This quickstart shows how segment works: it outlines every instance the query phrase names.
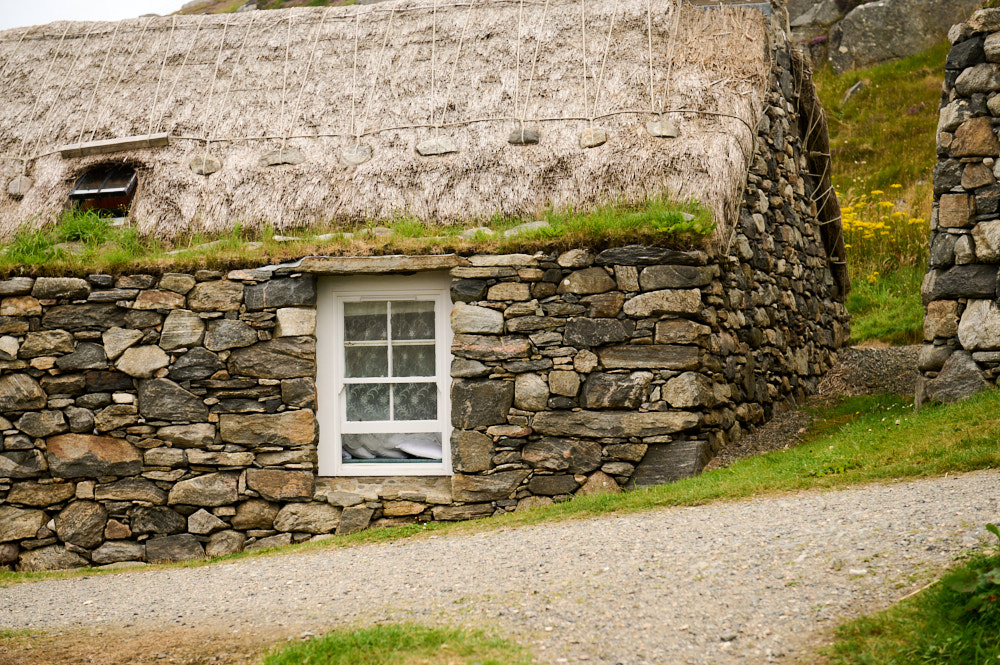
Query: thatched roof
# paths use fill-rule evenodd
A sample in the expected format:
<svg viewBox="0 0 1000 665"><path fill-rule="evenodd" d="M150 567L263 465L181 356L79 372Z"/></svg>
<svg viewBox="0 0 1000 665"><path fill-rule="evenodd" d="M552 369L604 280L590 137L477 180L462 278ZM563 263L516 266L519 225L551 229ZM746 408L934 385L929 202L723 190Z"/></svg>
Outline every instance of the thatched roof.
<svg viewBox="0 0 1000 665"><path fill-rule="evenodd" d="M62 209L75 179L94 164L127 162L137 167L141 181L131 216L142 229L169 236L186 231L219 231L238 223L283 229L306 223L382 218L405 214L443 223L504 215L527 215L549 206L582 208L611 199L640 200L665 190L675 197L698 199L714 210L723 229L733 223L745 181L770 72L766 19L757 11L732 7L708 12L669 0L592 0L584 4L567 0L477 0L446 4L441 0L402 0L381 4L214 15L143 18L113 23L58 23L0 33L0 236L28 223L39 225ZM66 144L160 133L170 133L169 146L66 158L57 151ZM679 138L652 138L644 128L662 110L679 131ZM416 145L436 136L453 140L457 153L420 157ZM262 167L261 156L283 148L304 155L303 163ZM343 164L341 152L359 141L372 149L372 159L356 167ZM522 122L542 135L538 145L511 146L506 139ZM197 175L188 165L206 151L223 162L221 170L209 176ZM607 129L607 143L591 149L580 148L580 133L589 126ZM20 201L7 195L7 183L23 172L35 183Z"/></svg>

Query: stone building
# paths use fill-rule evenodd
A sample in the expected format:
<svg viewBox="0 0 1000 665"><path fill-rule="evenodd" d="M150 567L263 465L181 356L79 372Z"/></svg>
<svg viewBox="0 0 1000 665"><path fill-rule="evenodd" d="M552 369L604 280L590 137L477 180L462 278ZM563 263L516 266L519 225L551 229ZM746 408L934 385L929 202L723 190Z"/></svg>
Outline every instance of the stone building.
<svg viewBox="0 0 1000 665"><path fill-rule="evenodd" d="M594 493L648 486L697 473L715 452L812 390L847 340L846 277L838 204L830 186L826 126L805 61L786 42L784 9L696 8L625 0L617 3L488 4L433 7L411 3L145 19L114 24L59 24L0 33L0 88L9 102L0 116L0 231L47 223L70 202L123 211L123 223L163 235L269 224L279 231L321 221L377 220L402 210L428 223L467 223L488 215L522 216L541 208L587 207L612 198L636 203L658 194L697 199L715 214L714 234L695 245L590 246L527 253L304 257L289 264L149 274L16 275L0 281L0 564L35 569L212 556L378 526L488 516Z"/></svg>
<svg viewBox="0 0 1000 665"><path fill-rule="evenodd" d="M995 383L1000 365L1000 311L997 304L997 283L1000 260L1000 142L997 137L1000 108L1000 9L984 9L973 14L966 22L954 26L948 35L952 45L947 61L937 141L938 164L934 168L934 210L931 222L929 269L921 289L925 307L924 342L918 361L922 377L917 386L916 404L956 401Z"/></svg>

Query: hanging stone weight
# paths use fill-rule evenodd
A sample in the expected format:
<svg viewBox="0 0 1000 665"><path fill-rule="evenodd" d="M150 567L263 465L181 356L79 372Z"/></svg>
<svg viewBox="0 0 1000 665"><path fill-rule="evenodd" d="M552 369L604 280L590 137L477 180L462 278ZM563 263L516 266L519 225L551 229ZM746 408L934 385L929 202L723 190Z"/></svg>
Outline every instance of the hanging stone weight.
<svg viewBox="0 0 1000 665"><path fill-rule="evenodd" d="M16 177L9 183L7 191L12 198L19 200L25 196L27 192L33 185L32 179L27 176L22 175Z"/></svg>
<svg viewBox="0 0 1000 665"><path fill-rule="evenodd" d="M342 150L340 154L341 163L345 166L352 167L358 166L368 161L372 158L373 152L371 147L358 144L346 147Z"/></svg>
<svg viewBox="0 0 1000 665"><path fill-rule="evenodd" d="M458 148L454 140L448 137L436 137L422 141L416 145L416 152L422 156L432 156L443 155L458 152Z"/></svg>
<svg viewBox="0 0 1000 665"><path fill-rule="evenodd" d="M222 164L220 160L207 153L201 153L194 156L191 160L189 164L190 169L198 175L208 176L222 169Z"/></svg>
<svg viewBox="0 0 1000 665"><path fill-rule="evenodd" d="M508 143L514 145L534 145L539 143L540 136L538 129L522 127L511 132L508 138Z"/></svg>
<svg viewBox="0 0 1000 665"><path fill-rule="evenodd" d="M260 165L264 167L283 165L295 165L305 162L305 155L300 150L294 149L285 149L273 151L264 155L260 160Z"/></svg>
<svg viewBox="0 0 1000 665"><path fill-rule="evenodd" d="M677 138L678 132L675 124L667 118L662 118L658 120L647 122L645 126L647 131L652 137L659 138Z"/></svg>
<svg viewBox="0 0 1000 665"><path fill-rule="evenodd" d="M589 127L582 131L579 142L581 148L586 149L597 147L606 143L608 139L608 135L605 129L597 127Z"/></svg>

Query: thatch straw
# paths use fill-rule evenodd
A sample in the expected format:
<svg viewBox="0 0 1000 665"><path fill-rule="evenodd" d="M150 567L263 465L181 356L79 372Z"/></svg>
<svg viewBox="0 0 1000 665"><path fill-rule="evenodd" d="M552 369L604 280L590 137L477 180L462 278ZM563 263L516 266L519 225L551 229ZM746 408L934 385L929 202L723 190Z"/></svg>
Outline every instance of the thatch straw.
<svg viewBox="0 0 1000 665"><path fill-rule="evenodd" d="M674 22L676 0L658 1L647 16L648 0L592 0L586 3L587 55L584 60L580 2L498 0L444 5L444 0L403 0L376 5L137 19L114 23L60 23L0 33L0 234L9 237L19 226L44 223L62 209L74 180L95 163L124 162L136 165L142 182L131 215L142 230L168 237L188 231L219 231L237 224L283 228L332 220L357 221L403 214L441 223L530 214L547 207L584 208L613 199L637 201L659 193L700 200L715 212L722 231L732 226L740 201L770 72L766 21L759 12L735 8L707 11L684 6ZM159 132L171 132L171 146L66 160L54 151L64 144ZM688 109L666 115L679 127L679 139L653 139L643 129L656 110ZM342 165L339 154L357 132L373 151L373 159L355 168ZM416 155L415 144L437 135L455 140L459 152L430 158ZM304 164L261 167L260 157L283 146L304 153ZM578 141L590 118L610 134L606 144L584 151ZM511 146L506 139L522 120L542 133L539 145ZM188 168L193 157L207 151L223 161L222 170L206 178ZM7 197L6 186L24 170L35 182L21 202Z"/></svg>

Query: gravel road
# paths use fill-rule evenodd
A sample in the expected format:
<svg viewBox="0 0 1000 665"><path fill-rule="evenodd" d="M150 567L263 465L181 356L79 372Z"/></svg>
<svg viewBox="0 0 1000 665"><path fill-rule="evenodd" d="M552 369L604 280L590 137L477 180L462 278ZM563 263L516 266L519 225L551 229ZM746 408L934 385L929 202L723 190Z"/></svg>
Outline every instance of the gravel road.
<svg viewBox="0 0 1000 665"><path fill-rule="evenodd" d="M37 629L186 627L252 633L258 625L314 632L356 622L398 620L492 628L532 648L540 663L602 663L614 664L809 662L808 653L839 620L887 605L928 581L959 553L980 543L983 523L1000 519L1000 471L987 471L943 478L648 512L473 534L414 538L392 543L282 555L187 569L144 571L18 585L0 590L0 627Z"/></svg>

